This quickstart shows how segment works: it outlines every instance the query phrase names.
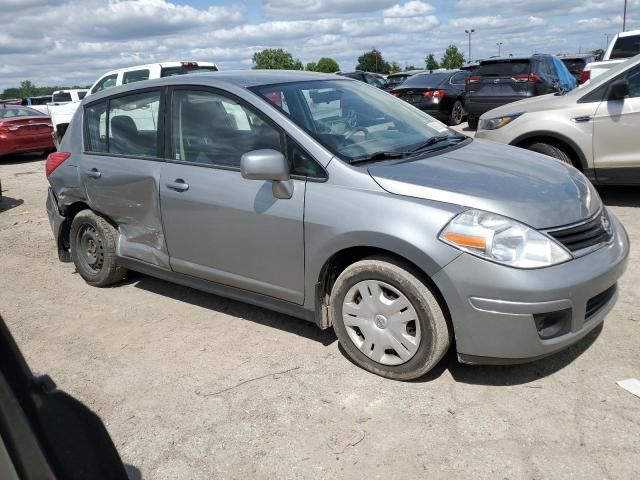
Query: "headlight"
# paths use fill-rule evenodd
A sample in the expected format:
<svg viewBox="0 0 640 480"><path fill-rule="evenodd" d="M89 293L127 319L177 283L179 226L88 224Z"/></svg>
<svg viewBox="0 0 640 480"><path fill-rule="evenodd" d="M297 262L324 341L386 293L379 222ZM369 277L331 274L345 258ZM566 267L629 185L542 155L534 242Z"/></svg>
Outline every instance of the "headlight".
<svg viewBox="0 0 640 480"><path fill-rule="evenodd" d="M565 262L573 258L567 251L552 239L525 225L499 215L479 210L472 209L464 212L453 218L440 234L440 240L464 251L482 258L509 266L526 269L545 267Z"/></svg>
<svg viewBox="0 0 640 480"><path fill-rule="evenodd" d="M493 130L501 128L517 118L524 113L514 113L514 114L498 117L487 119L480 119L478 129L487 130Z"/></svg>

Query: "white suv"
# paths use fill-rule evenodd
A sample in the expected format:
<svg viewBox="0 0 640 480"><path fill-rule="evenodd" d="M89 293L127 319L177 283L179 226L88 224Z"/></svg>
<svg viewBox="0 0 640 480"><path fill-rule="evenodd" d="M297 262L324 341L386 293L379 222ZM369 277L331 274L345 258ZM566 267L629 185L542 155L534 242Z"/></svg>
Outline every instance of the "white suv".
<svg viewBox="0 0 640 480"><path fill-rule="evenodd" d="M135 66L110 71L100 77L91 87L87 95L92 94L110 88L139 81L192 73L218 71L218 66L214 63L206 62L182 61L180 62L168 62ZM52 120L54 142L57 146L64 135L69 124L78 107L79 102L65 104L64 106L49 107L49 112Z"/></svg>

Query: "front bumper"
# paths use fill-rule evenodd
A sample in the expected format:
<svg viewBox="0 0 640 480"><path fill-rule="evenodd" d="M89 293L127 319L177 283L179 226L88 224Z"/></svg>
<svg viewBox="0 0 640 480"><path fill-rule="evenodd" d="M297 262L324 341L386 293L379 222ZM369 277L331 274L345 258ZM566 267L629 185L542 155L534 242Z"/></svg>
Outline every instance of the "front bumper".
<svg viewBox="0 0 640 480"><path fill-rule="evenodd" d="M629 251L629 240L622 224L610 213L615 235L609 244L590 254L553 267L530 270L516 269L493 263L468 254L461 255L432 277L447 302L453 323L459 359L470 363L518 363L549 355L572 345L598 326L613 307L618 296L614 294L587 317L587 303L613 287L626 269ZM536 324L536 317L553 312L565 312L568 327L560 334L551 338L544 338Z"/></svg>

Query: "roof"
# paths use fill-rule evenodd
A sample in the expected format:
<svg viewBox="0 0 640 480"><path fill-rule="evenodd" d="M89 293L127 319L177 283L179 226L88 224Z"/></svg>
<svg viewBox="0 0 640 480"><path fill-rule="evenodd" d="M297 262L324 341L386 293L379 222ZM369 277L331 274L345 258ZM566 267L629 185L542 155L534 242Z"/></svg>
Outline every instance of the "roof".
<svg viewBox="0 0 640 480"><path fill-rule="evenodd" d="M240 70L232 71L201 72L166 77L139 82L135 82L111 88L86 96L85 100L90 103L94 101L111 95L145 88L169 85L182 85L191 83L195 85L213 85L223 83L243 88L250 88L258 86L305 81L324 80L356 81L345 77L338 77L334 74L328 74L304 71L284 70Z"/></svg>
<svg viewBox="0 0 640 480"><path fill-rule="evenodd" d="M577 54L558 54L557 56L561 59L581 59L596 56L592 53L579 53Z"/></svg>
<svg viewBox="0 0 640 480"><path fill-rule="evenodd" d="M618 37L622 37L635 36L640 35L640 30L630 30L632 31L627 31L618 33L617 35Z"/></svg>
<svg viewBox="0 0 640 480"><path fill-rule="evenodd" d="M499 62L517 61L530 60L537 56L546 56L551 54L535 53L536 54L517 56L507 56L493 57L481 60L480 63L481 64Z"/></svg>

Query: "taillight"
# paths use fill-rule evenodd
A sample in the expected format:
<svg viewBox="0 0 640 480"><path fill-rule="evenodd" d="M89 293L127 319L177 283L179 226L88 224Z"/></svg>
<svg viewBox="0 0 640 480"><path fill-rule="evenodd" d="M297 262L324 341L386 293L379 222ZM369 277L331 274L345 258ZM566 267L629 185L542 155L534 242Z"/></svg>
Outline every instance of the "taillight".
<svg viewBox="0 0 640 480"><path fill-rule="evenodd" d="M589 70L583 70L581 73L580 79L578 83L583 84L590 80L591 75L591 71Z"/></svg>
<svg viewBox="0 0 640 480"><path fill-rule="evenodd" d="M481 76L470 76L465 79L465 83L468 84L475 83L479 82L482 78Z"/></svg>
<svg viewBox="0 0 640 480"><path fill-rule="evenodd" d="M396 97L400 97L402 95L399 93L395 92L391 92L392 95Z"/></svg>
<svg viewBox="0 0 640 480"><path fill-rule="evenodd" d="M445 95L445 90L431 90L433 91L428 91L423 93L424 98L425 97L434 98L443 98Z"/></svg>
<svg viewBox="0 0 640 480"><path fill-rule="evenodd" d="M184 61L182 62L181 63L181 67L185 68L188 67L197 67L199 63L191 61L187 62L188 61Z"/></svg>
<svg viewBox="0 0 640 480"><path fill-rule="evenodd" d="M47 156L45 169L47 178L55 170L67 159L72 155L68 152L54 152Z"/></svg>
<svg viewBox="0 0 640 480"><path fill-rule="evenodd" d="M541 83L541 79L538 75L534 74L530 74L528 75L516 75L511 77L513 81L520 83L524 82L537 83Z"/></svg>

